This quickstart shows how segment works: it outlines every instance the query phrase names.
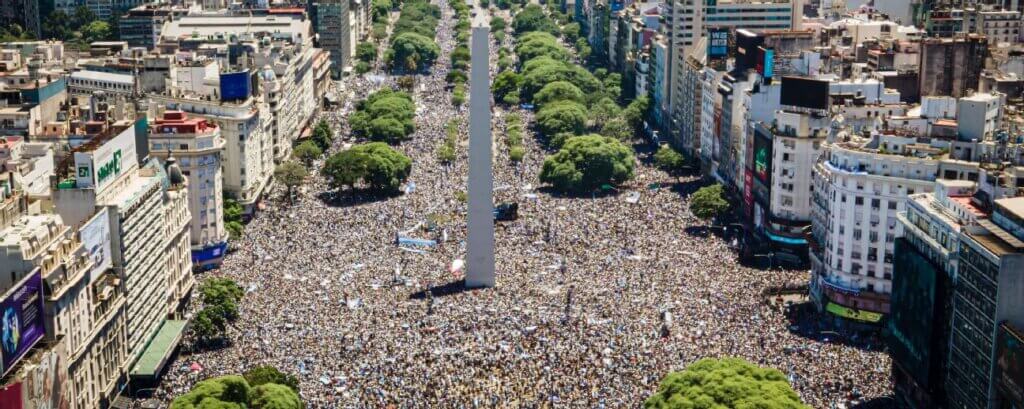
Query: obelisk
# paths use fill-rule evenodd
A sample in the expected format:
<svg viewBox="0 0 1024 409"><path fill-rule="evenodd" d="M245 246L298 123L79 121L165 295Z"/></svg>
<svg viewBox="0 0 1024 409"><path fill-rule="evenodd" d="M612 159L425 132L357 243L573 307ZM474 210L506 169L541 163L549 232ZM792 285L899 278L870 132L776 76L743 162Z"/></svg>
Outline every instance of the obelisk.
<svg viewBox="0 0 1024 409"><path fill-rule="evenodd" d="M469 153L467 266L465 283L467 287L493 287L495 283L494 223L491 120L490 100L491 96L489 81L489 30L485 18L477 17L484 22L474 22L471 35L471 54L469 132L470 138Z"/></svg>

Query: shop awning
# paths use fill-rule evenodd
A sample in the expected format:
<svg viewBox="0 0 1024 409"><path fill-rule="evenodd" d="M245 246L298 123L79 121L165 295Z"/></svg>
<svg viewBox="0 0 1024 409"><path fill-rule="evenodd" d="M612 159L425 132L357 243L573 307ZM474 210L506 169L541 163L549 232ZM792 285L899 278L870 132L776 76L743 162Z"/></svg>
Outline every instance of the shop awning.
<svg viewBox="0 0 1024 409"><path fill-rule="evenodd" d="M835 303L829 302L826 307L826 311L841 317L864 322L873 323L878 323L883 319L883 314L874 312L853 309Z"/></svg>
<svg viewBox="0 0 1024 409"><path fill-rule="evenodd" d="M180 341L187 321L181 320L165 320L161 326L157 333L149 343L129 375L133 378L141 377L143 378L147 377L152 378L157 376L162 370L167 361Z"/></svg>

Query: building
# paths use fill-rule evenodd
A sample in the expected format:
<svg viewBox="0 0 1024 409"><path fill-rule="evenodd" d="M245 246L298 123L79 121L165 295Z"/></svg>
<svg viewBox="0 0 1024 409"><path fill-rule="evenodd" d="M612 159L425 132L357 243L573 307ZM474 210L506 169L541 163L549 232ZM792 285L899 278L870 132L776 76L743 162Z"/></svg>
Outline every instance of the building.
<svg viewBox="0 0 1024 409"><path fill-rule="evenodd" d="M960 241L959 264L957 270L957 284L954 290L950 345L949 370L946 386L949 396L950 407L979 409L1013 407L1013 402L998 402L999 388L993 381L997 366L997 339L1003 326L1024 327L1024 197L996 199L989 220L978 220L978 225L967 227L962 233Z"/></svg>
<svg viewBox="0 0 1024 409"><path fill-rule="evenodd" d="M68 224L78 225L105 208L109 215L111 264L124 291L124 315L120 320L125 327L125 360L104 362L117 369L120 379L154 376L180 337L184 323L167 318L179 316L182 300L187 298L193 285L189 244L189 221L187 193L182 186L171 183L163 169L153 160L141 166L136 155L135 128L130 127L116 134L107 132L75 150L72 163L59 165L58 183L54 192L55 209ZM170 346L161 343L173 341ZM168 331L172 334L157 334Z"/></svg>
<svg viewBox="0 0 1024 409"><path fill-rule="evenodd" d="M159 42L161 31L164 24L174 18L185 14L186 10L174 6L159 4L142 4L127 11L118 21L118 28L121 40L126 42L132 47L144 47L148 50L152 50Z"/></svg>
<svg viewBox="0 0 1024 409"><path fill-rule="evenodd" d="M83 6L87 8L95 14L99 20L105 21L109 21L112 16L121 14L129 10L146 2L143 0L53 0L53 9L62 11L69 16L74 14L75 9Z"/></svg>
<svg viewBox="0 0 1024 409"><path fill-rule="evenodd" d="M314 17L314 25L317 36L317 46L329 52L333 68L333 77L339 77L352 67L355 54L355 48L358 32L353 31L350 8L351 0L321 0L312 4L315 10Z"/></svg>
<svg viewBox="0 0 1024 409"><path fill-rule="evenodd" d="M84 70L71 73L68 77L68 91L71 96L77 98L87 98L99 92L112 96L120 95L126 97L131 96L136 93L135 78L131 75L118 73Z"/></svg>
<svg viewBox="0 0 1024 409"><path fill-rule="evenodd" d="M1004 103L1006 96L998 93L978 93L959 99L957 103L957 130L959 139L967 141L974 140L984 140L985 136L999 129L1002 121Z"/></svg>
<svg viewBox="0 0 1024 409"><path fill-rule="evenodd" d="M987 217L972 198L976 191L976 183L968 181L937 180L934 193L917 193L907 198L906 211L896 215L903 230L902 237L897 238L894 247L894 271L900 272L894 276L888 341L893 361L893 375L896 397L904 406L917 409L932 408L946 401L945 379L948 372L949 340L951 328L953 290L957 272L961 232L966 226L976 225L978 219Z"/></svg>
<svg viewBox="0 0 1024 409"><path fill-rule="evenodd" d="M1011 44L1018 43L1021 38L1022 19L1020 11L1012 10L986 10L977 12L975 27L970 31L976 33L986 36L990 44Z"/></svg>
<svg viewBox="0 0 1024 409"><path fill-rule="evenodd" d="M689 120L687 114L678 103L684 93L683 68L686 63L686 53L711 28L726 28L731 30L748 29L753 31L799 29L802 22L802 0L780 0L758 1L733 0L710 2L684 1L674 2L666 9L664 23L660 26L667 42L669 64L666 74L668 90L667 95L668 104L671 121L670 128L676 130L683 121Z"/></svg>
<svg viewBox="0 0 1024 409"><path fill-rule="evenodd" d="M921 42L919 70L920 90L922 96L950 96L958 98L970 95L969 90L978 90L980 77L987 54L988 43L985 37L974 34L956 36L955 38L928 38Z"/></svg>
<svg viewBox="0 0 1024 409"><path fill-rule="evenodd" d="M811 263L812 267L811 296L817 305L840 318L837 322L879 324L890 311L892 289L894 242L903 232L896 215L906 210L906 198L912 194L933 191L936 179L977 180L979 175L977 163L946 160L945 152L949 150L950 141L877 133L869 139L846 135L827 145L820 161L814 167L813 210Z"/></svg>
<svg viewBox="0 0 1024 409"><path fill-rule="evenodd" d="M185 112L168 111L154 121L150 128L149 144L152 155L166 162L173 157L187 181L188 191L189 212L192 216L190 226L190 239L193 262L196 268L204 269L218 265L226 251L227 237L223 219L223 188L222 155L226 143L222 137L220 128L203 118L189 118Z"/></svg>

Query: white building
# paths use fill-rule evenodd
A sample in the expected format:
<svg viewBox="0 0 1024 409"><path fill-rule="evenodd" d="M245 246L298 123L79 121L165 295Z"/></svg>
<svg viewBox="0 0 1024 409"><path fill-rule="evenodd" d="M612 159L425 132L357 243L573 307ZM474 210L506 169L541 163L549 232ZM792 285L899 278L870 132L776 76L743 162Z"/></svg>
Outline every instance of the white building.
<svg viewBox="0 0 1024 409"><path fill-rule="evenodd" d="M88 97L96 93L101 91L109 95L118 95L131 96L135 91L135 83L133 75L105 72L84 70L74 72L69 74L67 84L69 94L73 97Z"/></svg>
<svg viewBox="0 0 1024 409"><path fill-rule="evenodd" d="M187 179L191 225L191 246L196 267L217 265L222 258L226 246L227 236L223 219L223 188L222 153L226 144L220 133L220 128L203 118L190 118L183 112L170 111L165 113L153 123L149 140L151 154L166 162L169 157L173 157Z"/></svg>
<svg viewBox="0 0 1024 409"><path fill-rule="evenodd" d="M812 230L815 242L811 252L812 271L811 288L812 297L819 307L833 312L848 309L863 311L873 324L888 314L893 272L892 261L895 238L902 234L902 225L898 223L897 214L905 211L907 196L934 191L936 178L967 179L977 176L977 164L944 160L949 141L933 140L929 143L920 142L915 137L876 134L870 140L851 136L843 136L827 146L820 162L814 166L814 201Z"/></svg>
<svg viewBox="0 0 1024 409"><path fill-rule="evenodd" d="M966 141L977 140L981 141L989 133L998 129L1001 123L1005 98L1005 94L997 93L978 93L958 100L957 107L957 129L960 139Z"/></svg>
<svg viewBox="0 0 1024 409"><path fill-rule="evenodd" d="M188 209L186 193L165 187L167 176L155 161L141 167L136 158L135 129L131 127L115 136L99 136L109 138L90 151L76 152L74 158L74 175L60 183L54 193L55 209L70 225L79 225L105 207L109 213L110 240L112 265L125 291L126 361L106 362L106 365L119 365L122 374L129 373L144 354L163 353L168 351L148 351L147 346L192 286L191 267L188 240Z"/></svg>
<svg viewBox="0 0 1024 409"><path fill-rule="evenodd" d="M1021 38L1022 19L1020 11L1001 10L977 11L975 27L973 32L985 35L989 40L989 44L1011 44L1018 43Z"/></svg>

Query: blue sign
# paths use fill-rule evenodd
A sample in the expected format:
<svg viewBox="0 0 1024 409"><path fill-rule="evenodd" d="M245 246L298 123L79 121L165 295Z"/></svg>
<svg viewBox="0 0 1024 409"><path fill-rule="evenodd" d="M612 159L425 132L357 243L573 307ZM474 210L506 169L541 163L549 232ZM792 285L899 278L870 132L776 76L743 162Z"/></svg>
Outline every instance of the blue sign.
<svg viewBox="0 0 1024 409"><path fill-rule="evenodd" d="M251 90L250 86L251 84L250 76L247 70L242 72L220 74L220 82L221 100L226 101L245 100L250 96Z"/></svg>
<svg viewBox="0 0 1024 409"><path fill-rule="evenodd" d="M0 375L6 374L45 334L42 282L40 271L36 271L11 290L0 302Z"/></svg>
<svg viewBox="0 0 1024 409"><path fill-rule="evenodd" d="M764 65L762 76L765 79L772 79L774 72L774 48L769 48L764 51Z"/></svg>
<svg viewBox="0 0 1024 409"><path fill-rule="evenodd" d="M531 110L531 111L535 108L534 104L525 103L521 103L523 104L520 104L520 108L526 110Z"/></svg>
<svg viewBox="0 0 1024 409"><path fill-rule="evenodd" d="M709 58L719 58L726 57L728 54L729 28L709 28L708 45L708 49L707 53Z"/></svg>
<svg viewBox="0 0 1024 409"><path fill-rule="evenodd" d="M216 243L198 250L193 250L191 256L194 265L202 266L211 260L221 259L226 252L227 242Z"/></svg>
<svg viewBox="0 0 1024 409"><path fill-rule="evenodd" d="M437 243L435 240L423 239L418 239L405 236L398 236L397 240L399 246L427 247L433 247L437 245Z"/></svg>

